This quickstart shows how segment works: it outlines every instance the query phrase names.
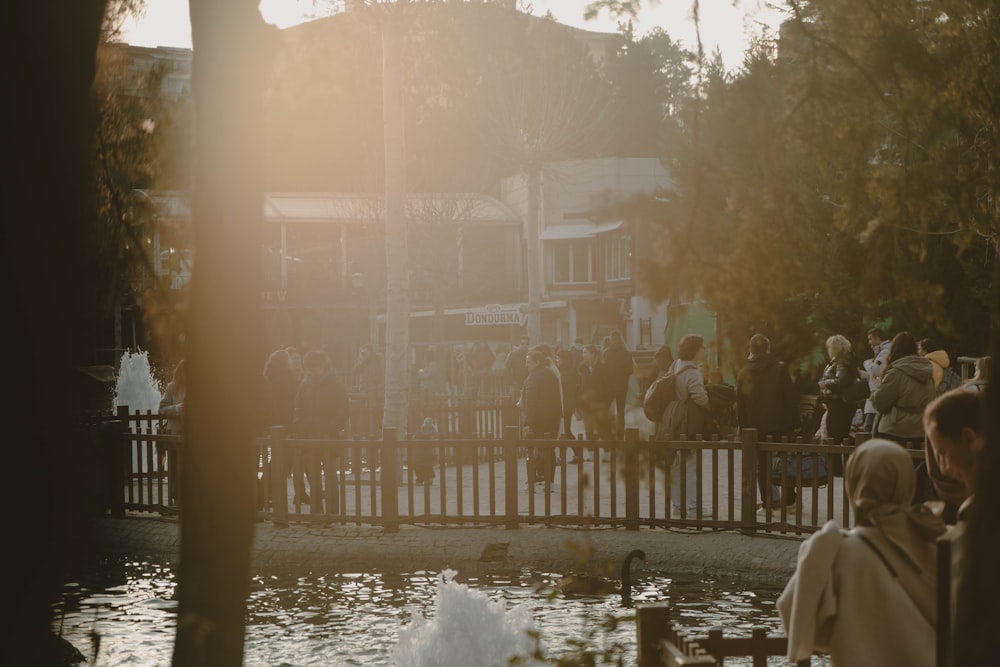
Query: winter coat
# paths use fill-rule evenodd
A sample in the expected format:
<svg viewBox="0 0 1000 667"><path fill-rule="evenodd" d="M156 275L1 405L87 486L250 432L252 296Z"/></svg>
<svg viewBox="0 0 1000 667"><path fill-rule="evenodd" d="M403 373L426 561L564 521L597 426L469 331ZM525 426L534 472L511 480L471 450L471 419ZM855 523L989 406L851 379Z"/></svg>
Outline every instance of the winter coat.
<svg viewBox="0 0 1000 667"><path fill-rule="evenodd" d="M633 371L633 354L622 345L613 345L605 351L603 361L607 371L607 376L612 396L626 395L628 383Z"/></svg>
<svg viewBox="0 0 1000 667"><path fill-rule="evenodd" d="M579 366L580 385L579 400L579 406L581 410L591 412L598 409L607 407L612 397L605 364L601 361L597 361L592 368L584 363Z"/></svg>
<svg viewBox="0 0 1000 667"><path fill-rule="evenodd" d="M299 387L295 401L294 429L296 434L324 438L336 438L346 424L349 416L349 405L347 391L331 369L318 378L305 377Z"/></svg>
<svg viewBox="0 0 1000 667"><path fill-rule="evenodd" d="M560 393L560 382L552 367L538 366L530 372L525 380L522 398L523 411L522 424L531 430L533 437L544 437L547 433L550 438L557 438L563 414Z"/></svg>
<svg viewBox="0 0 1000 667"><path fill-rule="evenodd" d="M159 406L159 414L167 417L165 431L167 434L178 435L183 433L183 407L186 396L186 387L182 386L177 383L172 381L167 386L161 399Z"/></svg>
<svg viewBox="0 0 1000 667"><path fill-rule="evenodd" d="M924 438L923 421L923 410L935 395L933 380L932 364L929 360L918 355L908 355L892 362L884 372L880 383L870 398L878 414L874 428L876 434L880 433L904 439L920 439Z"/></svg>
<svg viewBox="0 0 1000 667"><path fill-rule="evenodd" d="M561 383L563 406L563 413L568 414L574 412L577 408L579 399L580 387L580 376L576 367L571 360L556 365Z"/></svg>
<svg viewBox="0 0 1000 667"><path fill-rule="evenodd" d="M935 350L924 355L924 358L931 362L932 366L933 380L935 391L941 383L944 372L944 370L950 366L950 360L949 356L945 350Z"/></svg>
<svg viewBox="0 0 1000 667"><path fill-rule="evenodd" d="M709 398L702 374L693 361L677 359L669 371L675 374L677 398L668 404L658 425L657 437L675 439L683 435L693 439L697 434L707 439L718 432L709 410Z"/></svg>
<svg viewBox="0 0 1000 667"><path fill-rule="evenodd" d="M778 361L770 354L752 356L737 375L736 386L736 399L738 423L740 428L754 428L759 430L761 436L768 435L775 437L791 436L799 423L798 397L793 385L786 365Z"/></svg>
<svg viewBox="0 0 1000 667"><path fill-rule="evenodd" d="M826 383L821 387L820 394L824 402L834 400L844 403L842 396L844 390L853 384L857 380L858 375L853 356L849 353L845 353L831 360L825 367L821 381Z"/></svg>

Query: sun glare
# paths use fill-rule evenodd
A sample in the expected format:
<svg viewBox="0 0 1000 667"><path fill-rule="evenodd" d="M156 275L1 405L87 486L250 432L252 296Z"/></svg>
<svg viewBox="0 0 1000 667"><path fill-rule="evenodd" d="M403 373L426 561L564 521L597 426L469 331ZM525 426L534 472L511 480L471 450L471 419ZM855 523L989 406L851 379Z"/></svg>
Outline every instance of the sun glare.
<svg viewBox="0 0 1000 667"><path fill-rule="evenodd" d="M759 34L764 25L776 29L781 15L761 0L752 0L734 3L730 0L700 0L700 30L703 47L707 54L719 48L727 68L738 66L753 35ZM124 41L135 46L191 48L191 35L187 2L175 0L147 0L145 15L138 20L128 19L123 31ZM691 14L692 2L685 0L662 0L656 4L646 0L633 24L636 35L641 36L660 26L673 38L692 51L696 48L697 38ZM334 13L343 3L336 0L262 0L259 6L262 17L267 23L284 28ZM603 12L593 22L582 19L587 0L531 0L532 14L544 15L549 11L560 22L587 30L616 33L619 22Z"/></svg>

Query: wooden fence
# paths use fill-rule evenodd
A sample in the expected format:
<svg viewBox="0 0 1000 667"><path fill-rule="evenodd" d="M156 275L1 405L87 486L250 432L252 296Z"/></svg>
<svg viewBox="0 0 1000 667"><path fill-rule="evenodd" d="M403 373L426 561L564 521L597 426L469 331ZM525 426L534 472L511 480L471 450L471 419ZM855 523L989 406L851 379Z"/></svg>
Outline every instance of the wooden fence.
<svg viewBox="0 0 1000 667"><path fill-rule="evenodd" d="M852 444L759 441L755 430L745 429L738 440L703 440L697 437L668 442L640 441L635 430L619 441L524 440L516 426L503 423L503 437L468 437L442 434L433 439L398 439L394 429L386 429L381 439L328 440L293 438L281 427L255 439L247 454L257 460L259 518L281 524L296 522L382 525L390 531L401 525L499 525L511 528L527 524L618 526L627 528L680 526L704 529L735 529L750 533L810 534L832 518L850 527L853 515L840 478L831 476L823 485L803 485L801 462L805 456L846 457L853 449ZM118 453L108 456L109 510L117 515L126 511L169 513L179 511L178 472L184 449L183 437L158 433L158 414L122 414L113 423L109 446ZM758 453L780 462L787 457L799 463L796 475L781 479L797 489L794 505L758 509ZM557 464L550 480L528 483L534 458L549 455ZM697 481L691 489L684 475L672 483L669 464L694 457ZM309 503L296 503L290 476L302 473L311 484ZM433 482L418 482L415 466L421 461L433 471ZM582 461L568 463L570 449L582 449ZM912 449L913 458L923 458L923 449ZM696 509L687 511L689 499Z"/></svg>
<svg viewBox="0 0 1000 667"><path fill-rule="evenodd" d="M724 637L722 628L710 630L707 636L694 636L676 627L670 619L669 606L661 603L637 605L637 637L638 667L677 667L699 665L726 665L726 658L751 657L753 667L766 667L769 656L785 656L787 652L787 636L768 636L764 628L755 628L750 637ZM797 667L808 667L810 660L796 662Z"/></svg>

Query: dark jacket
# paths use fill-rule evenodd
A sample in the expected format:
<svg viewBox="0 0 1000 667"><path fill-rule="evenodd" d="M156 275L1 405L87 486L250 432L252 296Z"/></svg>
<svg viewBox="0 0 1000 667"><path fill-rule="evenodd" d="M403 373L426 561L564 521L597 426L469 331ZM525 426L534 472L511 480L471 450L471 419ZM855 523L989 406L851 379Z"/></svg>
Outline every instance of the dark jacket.
<svg viewBox="0 0 1000 667"><path fill-rule="evenodd" d="M876 433L882 433L906 439L920 439L924 438L923 423L923 412L925 407L935 396L931 362L925 358L918 355L909 355L893 361L885 370L879 383L871 397L872 403L877 412L876 420L874 429Z"/></svg>
<svg viewBox="0 0 1000 667"><path fill-rule="evenodd" d="M606 370L610 392L609 398L613 396L624 395L627 391L629 379L633 372L633 354L622 345L613 345L605 351L603 360Z"/></svg>
<svg viewBox="0 0 1000 667"><path fill-rule="evenodd" d="M347 391L331 369L318 378L305 377L299 387L295 402L294 430L296 435L303 435L324 438L332 438L337 437L346 424L349 416L349 407Z"/></svg>
<svg viewBox="0 0 1000 667"><path fill-rule="evenodd" d="M276 365L265 375L263 384L266 389L265 395L270 404L261 411L268 416L269 422L266 426L277 425L292 427L294 419L295 400L298 388L298 384L294 374L287 366Z"/></svg>
<svg viewBox="0 0 1000 667"><path fill-rule="evenodd" d="M598 360L592 368L586 364L580 364L579 369L580 383L579 404L580 410L591 411L606 407L613 396L610 389L606 367L603 361Z"/></svg>
<svg viewBox="0 0 1000 667"><path fill-rule="evenodd" d="M770 436L778 438L792 435L799 423L798 398L786 365L778 361L770 354L751 357L737 375L736 388L737 417L740 428L757 428L761 436Z"/></svg>
<svg viewBox="0 0 1000 667"><path fill-rule="evenodd" d="M555 372L550 368L543 366L538 366L528 374L524 384L524 390L522 395L523 407L523 426L530 428L534 437L542 437L547 434L552 438L556 438L559 432L559 428L562 418L562 406L560 390L560 382Z"/></svg>
<svg viewBox="0 0 1000 667"><path fill-rule="evenodd" d="M842 397L843 391L857 380L859 373L853 355L846 353L830 361L825 368L821 380L828 382L821 390L821 398L826 402L833 400L845 402Z"/></svg>
<svg viewBox="0 0 1000 667"><path fill-rule="evenodd" d="M559 376L562 386L563 413L566 414L574 412L578 405L580 391L581 379L577 367L571 359L557 364L559 371Z"/></svg>

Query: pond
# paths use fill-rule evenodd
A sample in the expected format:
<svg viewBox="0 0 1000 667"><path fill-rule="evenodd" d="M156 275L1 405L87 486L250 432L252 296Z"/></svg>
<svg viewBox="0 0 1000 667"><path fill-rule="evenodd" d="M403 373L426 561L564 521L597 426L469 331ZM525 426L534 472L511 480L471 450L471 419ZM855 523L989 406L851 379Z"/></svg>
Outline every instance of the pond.
<svg viewBox="0 0 1000 667"><path fill-rule="evenodd" d="M248 602L244 665L250 667L342 665L367 666L441 664L440 658L428 659L428 643L441 633L452 643L459 633L485 636L498 634L486 616L484 600L522 637L526 628L536 629L548 661L585 648L599 656L596 664L636 664L636 634L633 608L622 605L620 596L570 598L551 593L559 575L528 570L510 573L464 578L460 572L354 573L321 576L271 572L254 576ZM100 572L66 587L57 605L55 628L97 666L170 665L176 624L175 573L171 565L137 560L107 562ZM640 569L634 573L633 602L670 602L673 617L682 626L703 632L712 627L724 627L728 636L749 635L752 627L766 627L769 634L784 634L774 605L780 589L756 587L753 591L736 582L694 578L675 578ZM435 627L435 623L460 623L462 627ZM749 664L730 659L726 665Z"/></svg>

